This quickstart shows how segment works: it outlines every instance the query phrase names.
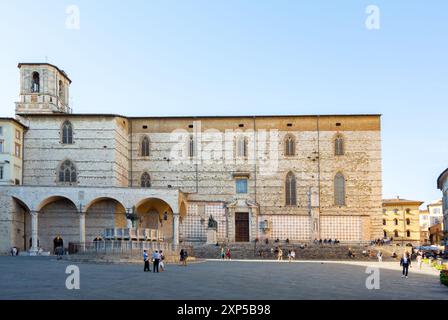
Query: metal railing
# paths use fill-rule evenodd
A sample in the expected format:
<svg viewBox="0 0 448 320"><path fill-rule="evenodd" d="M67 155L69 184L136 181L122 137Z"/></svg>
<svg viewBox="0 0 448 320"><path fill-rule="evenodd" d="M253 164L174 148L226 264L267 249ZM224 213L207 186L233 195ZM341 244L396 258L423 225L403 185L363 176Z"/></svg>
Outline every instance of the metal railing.
<svg viewBox="0 0 448 320"><path fill-rule="evenodd" d="M103 237L106 240L132 240L153 241L164 241L163 232L155 229L131 228L109 228L104 230Z"/></svg>
<svg viewBox="0 0 448 320"><path fill-rule="evenodd" d="M176 245L171 243L165 242L142 241L124 240L100 240L96 241L83 243L69 242L68 254L89 255L109 255L118 256L137 257L141 257L144 250L147 250L149 254L156 250L160 251L161 250L168 254L178 254L182 248L183 249L187 250L189 256L194 256L194 251L192 246L182 245L183 244Z"/></svg>

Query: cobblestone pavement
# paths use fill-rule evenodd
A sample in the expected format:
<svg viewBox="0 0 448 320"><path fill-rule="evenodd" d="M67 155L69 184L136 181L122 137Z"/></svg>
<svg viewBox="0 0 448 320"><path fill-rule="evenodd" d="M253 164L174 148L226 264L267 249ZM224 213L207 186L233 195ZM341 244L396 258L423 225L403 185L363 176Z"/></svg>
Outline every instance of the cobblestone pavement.
<svg viewBox="0 0 448 320"><path fill-rule="evenodd" d="M428 269L420 271L412 268L408 279L401 278L399 267L395 263L383 264L380 273L381 281L379 290L367 290L365 284L367 276L366 265L378 266L378 263L308 262L287 263L234 261L208 261L189 265L185 267L174 265L167 265L167 271L157 274L143 272L143 265L121 264L101 264L79 263L81 282L81 290L67 290L65 286L66 276L66 266L77 263L66 261L58 261L51 257L0 257L0 299L225 299L436 299L448 299L448 288L440 285L437 274Z"/></svg>

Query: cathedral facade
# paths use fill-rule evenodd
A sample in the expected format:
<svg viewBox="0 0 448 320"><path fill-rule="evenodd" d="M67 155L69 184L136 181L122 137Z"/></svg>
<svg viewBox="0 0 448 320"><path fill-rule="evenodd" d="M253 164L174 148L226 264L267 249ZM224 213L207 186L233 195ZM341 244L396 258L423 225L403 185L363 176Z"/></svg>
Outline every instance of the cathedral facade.
<svg viewBox="0 0 448 320"><path fill-rule="evenodd" d="M22 162L22 185L0 186L0 226L1 252L7 252L12 246L35 252L40 248L51 252L53 237L62 236L65 247L71 242L90 242L113 229L144 229L157 230L166 242L205 242L210 217L217 221L217 241L244 242L270 240L311 241L315 239L336 238L343 242L363 242L383 237L382 222L381 115L323 115L168 117L135 117L113 114L75 114L69 107L70 80L65 72L47 63L21 63L20 68L20 96L16 106L16 119L24 125Z"/></svg>

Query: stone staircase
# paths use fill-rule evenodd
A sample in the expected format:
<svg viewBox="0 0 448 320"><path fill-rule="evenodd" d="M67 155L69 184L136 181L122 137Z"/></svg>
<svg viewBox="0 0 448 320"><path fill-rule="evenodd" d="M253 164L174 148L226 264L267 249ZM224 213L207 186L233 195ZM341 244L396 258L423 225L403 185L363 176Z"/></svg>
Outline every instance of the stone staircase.
<svg viewBox="0 0 448 320"><path fill-rule="evenodd" d="M383 261L392 260L391 254L380 247L373 247L366 245L346 245L342 244L334 245L324 244L320 245L308 244L304 248L299 244L256 244L229 244L224 248L231 248L231 259L238 259L255 260L264 259L268 260L277 259L277 255L275 251L276 247L281 247L283 254L283 259L287 260L288 251L293 249L296 253L296 260L342 260L377 261L377 253L380 249L383 254ZM220 259L221 246L212 245L196 245L194 248L194 254L196 258L203 259ZM348 252L350 247L355 256L354 258L348 258ZM367 251L371 251L370 256L362 252Z"/></svg>

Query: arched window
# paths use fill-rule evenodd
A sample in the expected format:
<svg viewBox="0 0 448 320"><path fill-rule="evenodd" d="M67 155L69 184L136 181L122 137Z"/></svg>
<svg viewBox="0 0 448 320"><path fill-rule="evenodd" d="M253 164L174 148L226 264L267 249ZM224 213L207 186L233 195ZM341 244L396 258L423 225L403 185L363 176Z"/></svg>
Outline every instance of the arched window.
<svg viewBox="0 0 448 320"><path fill-rule="evenodd" d="M285 156L294 156L295 154L295 140L293 136L288 135L285 139Z"/></svg>
<svg viewBox="0 0 448 320"><path fill-rule="evenodd" d="M149 156L150 142L148 137L146 136L145 135L141 141L141 145L140 148L141 156L146 157L148 157Z"/></svg>
<svg viewBox="0 0 448 320"><path fill-rule="evenodd" d="M246 137L238 137L237 142L237 156L241 158L246 158L248 155L248 138Z"/></svg>
<svg viewBox="0 0 448 320"><path fill-rule="evenodd" d="M342 137L338 136L335 140L335 155L337 156L344 155L344 141Z"/></svg>
<svg viewBox="0 0 448 320"><path fill-rule="evenodd" d="M151 187L151 182L150 175L146 172L142 174L141 179L141 187L143 188L147 188Z"/></svg>
<svg viewBox="0 0 448 320"><path fill-rule="evenodd" d="M286 203L287 206L295 205L297 204L296 195L296 180L295 175L291 172L289 172L286 177L285 185Z"/></svg>
<svg viewBox="0 0 448 320"><path fill-rule="evenodd" d="M335 205L340 206L344 206L346 202L345 199L345 178L342 173L337 173L334 179L334 195Z"/></svg>
<svg viewBox="0 0 448 320"><path fill-rule="evenodd" d="M59 82L58 90L59 88L58 93L59 98L63 104L65 101L65 94L64 85L61 79Z"/></svg>
<svg viewBox="0 0 448 320"><path fill-rule="evenodd" d="M398 230L395 230L394 233L394 237L399 237L399 235Z"/></svg>
<svg viewBox="0 0 448 320"><path fill-rule="evenodd" d="M395 218L394 221L394 225L398 225L398 219Z"/></svg>
<svg viewBox="0 0 448 320"><path fill-rule="evenodd" d="M409 218L406 219L406 224L409 225L411 224L411 222Z"/></svg>
<svg viewBox="0 0 448 320"><path fill-rule="evenodd" d="M188 154L190 158L193 158L195 155L196 150L195 145L194 136L192 135L190 135L188 141Z"/></svg>
<svg viewBox="0 0 448 320"><path fill-rule="evenodd" d="M412 231L408 230L406 232L407 237L411 237L411 232Z"/></svg>
<svg viewBox="0 0 448 320"><path fill-rule="evenodd" d="M62 126L61 129L62 144L73 144L73 129L72 125L70 121L65 121Z"/></svg>
<svg viewBox="0 0 448 320"><path fill-rule="evenodd" d="M386 220L387 219L383 219L383 225L386 226L387 225Z"/></svg>
<svg viewBox="0 0 448 320"><path fill-rule="evenodd" d="M383 234L384 238L387 238L388 236L388 234L386 230L383 230Z"/></svg>
<svg viewBox="0 0 448 320"><path fill-rule="evenodd" d="M60 165L59 170L59 182L64 183L75 183L77 180L77 175L76 168L73 163L69 160L66 160Z"/></svg>
<svg viewBox="0 0 448 320"><path fill-rule="evenodd" d="M40 90L40 76L38 72L33 72L32 76L31 91L31 92L36 93L38 93Z"/></svg>

